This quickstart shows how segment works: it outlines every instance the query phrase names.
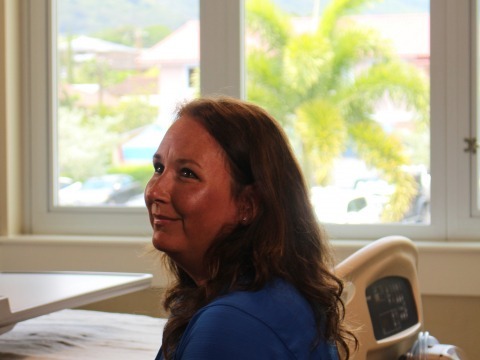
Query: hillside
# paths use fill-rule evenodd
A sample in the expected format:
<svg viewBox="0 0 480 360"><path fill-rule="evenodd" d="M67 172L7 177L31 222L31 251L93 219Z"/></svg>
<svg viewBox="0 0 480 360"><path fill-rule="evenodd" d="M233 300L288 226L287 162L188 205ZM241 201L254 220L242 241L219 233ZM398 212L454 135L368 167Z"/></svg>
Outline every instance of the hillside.
<svg viewBox="0 0 480 360"><path fill-rule="evenodd" d="M163 25L172 30L176 28L189 19L198 18L199 8L199 0L80 0L58 0L59 30L60 34L93 34L105 30L127 25L143 28L153 25ZM368 12L421 12L428 11L429 5L429 0L386 0L375 2L375 6L369 9ZM314 0L276 0L275 2L287 11L297 15L307 15L312 12ZM323 0L319 3L324 6L327 1Z"/></svg>

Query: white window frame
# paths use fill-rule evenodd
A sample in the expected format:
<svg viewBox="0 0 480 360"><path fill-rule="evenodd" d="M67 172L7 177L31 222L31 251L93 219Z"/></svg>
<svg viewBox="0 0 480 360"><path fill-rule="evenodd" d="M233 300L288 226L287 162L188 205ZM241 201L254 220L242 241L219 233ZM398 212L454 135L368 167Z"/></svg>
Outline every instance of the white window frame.
<svg viewBox="0 0 480 360"><path fill-rule="evenodd" d="M476 16L472 11L475 7L475 0L458 0L454 1L442 0L445 4L444 8L445 14L441 14L446 24L445 28L437 32L443 31L446 39L445 56L445 72L446 76L444 85L445 91L444 97L446 106L446 132L443 138L447 145L445 149L446 167L445 179L447 183L445 188L446 200L446 240L480 240L480 218L474 213L472 203L478 195L474 189L475 155L464 152L465 146L464 138L472 137L474 133L472 123L476 105L474 88L476 84L475 54L472 34L476 31Z"/></svg>
<svg viewBox="0 0 480 360"><path fill-rule="evenodd" d="M473 83L472 81L471 105L472 113L470 127L470 139L476 138L475 151L477 152L471 155L471 178L471 193L473 194L471 203L472 213L474 217L480 217L480 132L480 113L479 109L480 101L480 93L479 89L480 85L480 80L478 72L480 61L480 30L475 25L480 19L480 5L479 0L472 1L471 15L472 13L471 30L472 37L471 42L471 53L471 74L476 74Z"/></svg>
<svg viewBox="0 0 480 360"><path fill-rule="evenodd" d="M474 218L470 206L472 195L471 159L463 150L464 145L463 138L469 136L473 97L471 54L472 43L469 35L474 26L470 12L474 0L431 0L431 116L432 120L431 135L432 191L431 201L432 225L325 225L332 239L374 239L385 235L400 234L416 240L480 240L480 218ZM52 199L53 165L55 152L52 147L54 130L51 120L55 106L52 86L55 82L52 64L52 51L55 47L54 36L49 26L53 7L51 0L22 0L22 14L25 46L23 95L26 123L24 135L27 155L24 164L25 182L24 186L25 232L32 234L142 236L150 234L146 210L137 208L54 208ZM243 75L243 0L200 0L201 46L201 94L206 95L219 93L244 98Z"/></svg>

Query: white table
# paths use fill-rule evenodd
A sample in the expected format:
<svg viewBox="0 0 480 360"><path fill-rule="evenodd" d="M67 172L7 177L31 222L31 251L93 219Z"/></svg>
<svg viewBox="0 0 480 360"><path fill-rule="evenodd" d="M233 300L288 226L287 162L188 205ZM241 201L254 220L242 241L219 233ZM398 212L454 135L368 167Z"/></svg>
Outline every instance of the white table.
<svg viewBox="0 0 480 360"><path fill-rule="evenodd" d="M64 272L24 273L16 273L0 272L0 335L10 330L19 322L56 311L80 306L90 303L125 294L137 291L150 287L152 278L151 274L123 273Z"/></svg>

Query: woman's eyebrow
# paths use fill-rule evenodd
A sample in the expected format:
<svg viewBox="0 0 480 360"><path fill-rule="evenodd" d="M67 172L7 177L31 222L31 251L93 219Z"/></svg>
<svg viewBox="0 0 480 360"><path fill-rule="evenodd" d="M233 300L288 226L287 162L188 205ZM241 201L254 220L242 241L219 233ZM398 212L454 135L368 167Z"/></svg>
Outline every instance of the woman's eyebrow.
<svg viewBox="0 0 480 360"><path fill-rule="evenodd" d="M202 166L196 161L192 159L184 158L179 158L181 159L177 159L176 162L177 163L180 165L185 165L192 164L200 168L202 168Z"/></svg>
<svg viewBox="0 0 480 360"><path fill-rule="evenodd" d="M203 168L201 164L196 161L192 159L188 158L180 158L175 160L175 162L180 166L185 165L192 164L200 168ZM153 156L153 161L162 161L162 155L157 153L156 152Z"/></svg>

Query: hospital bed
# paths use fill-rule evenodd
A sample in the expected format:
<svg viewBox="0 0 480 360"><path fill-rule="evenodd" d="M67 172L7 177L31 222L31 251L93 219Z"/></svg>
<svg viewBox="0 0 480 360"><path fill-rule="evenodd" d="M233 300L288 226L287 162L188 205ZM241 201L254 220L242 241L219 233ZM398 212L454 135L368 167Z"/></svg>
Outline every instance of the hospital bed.
<svg viewBox="0 0 480 360"><path fill-rule="evenodd" d="M346 318L361 344L355 353L354 360L406 360L410 359L423 360L462 360L467 359L461 350L452 345L441 344L423 328L423 314L417 270L417 248L411 240L398 236L391 236L374 241L338 264L336 268L336 274L345 281L344 300L346 304ZM32 360L67 360L91 358L107 359L153 359L161 343L161 336L165 320L141 315L119 314L81 310L62 310L17 324L13 330L0 336L0 360L10 360L22 358Z"/></svg>
<svg viewBox="0 0 480 360"><path fill-rule="evenodd" d="M388 236L373 242L356 252L336 266L336 275L344 280L345 287L343 298L346 305L346 319L354 331L360 345L354 358L360 360L412 359L423 360L450 360L467 359L462 350L452 345L441 344L423 328L423 313L417 269L418 252L416 246L410 239L399 236Z"/></svg>

